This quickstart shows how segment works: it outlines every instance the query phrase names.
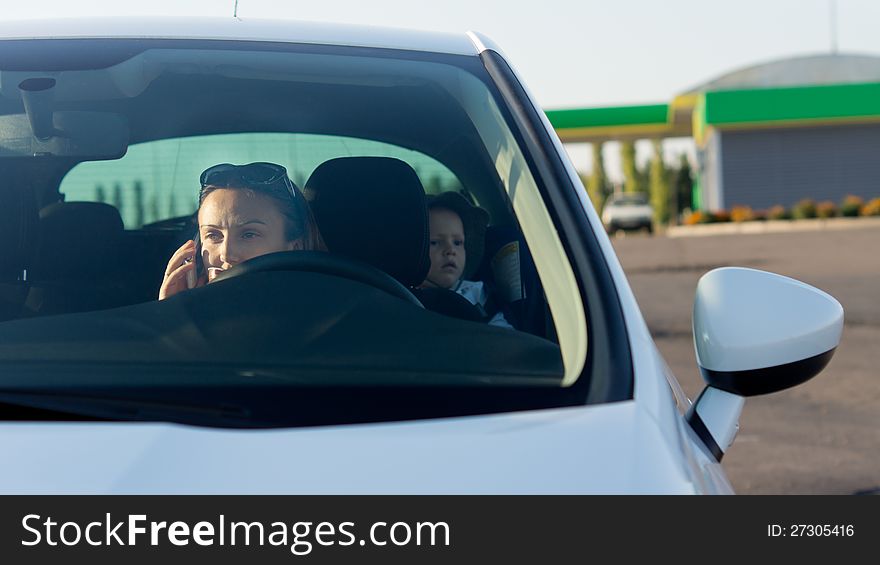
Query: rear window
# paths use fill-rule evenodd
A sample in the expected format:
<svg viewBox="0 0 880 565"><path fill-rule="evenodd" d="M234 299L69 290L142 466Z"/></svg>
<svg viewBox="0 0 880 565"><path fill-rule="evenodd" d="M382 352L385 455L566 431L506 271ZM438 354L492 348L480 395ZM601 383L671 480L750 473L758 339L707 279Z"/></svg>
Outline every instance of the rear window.
<svg viewBox="0 0 880 565"><path fill-rule="evenodd" d="M217 163L267 161L284 165L297 185L302 188L311 174L321 163L337 157L380 156L400 159L412 166L428 194L462 190L461 182L449 169L434 159L415 151L377 141L347 137L296 133L235 133L160 140L142 143L129 147L125 156L118 160L85 162L77 165L64 177L60 187L61 193L67 201L92 201L110 203L119 210L126 229L136 229L145 225L193 213L197 210L198 178L203 170Z"/></svg>

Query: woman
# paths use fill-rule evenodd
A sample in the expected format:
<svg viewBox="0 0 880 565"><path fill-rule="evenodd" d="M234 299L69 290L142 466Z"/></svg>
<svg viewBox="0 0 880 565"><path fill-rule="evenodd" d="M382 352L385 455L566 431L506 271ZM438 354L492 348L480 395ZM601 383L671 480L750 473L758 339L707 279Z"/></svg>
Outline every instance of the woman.
<svg viewBox="0 0 880 565"><path fill-rule="evenodd" d="M159 293L160 301L191 287L202 286L211 281L221 272L241 262L268 253L291 250L326 250L308 205L298 187L290 180L284 167L273 163L259 162L245 165L221 164L209 168L201 174L198 216L200 246L193 240L187 241L174 253L168 263ZM207 271L196 278L196 253Z"/></svg>

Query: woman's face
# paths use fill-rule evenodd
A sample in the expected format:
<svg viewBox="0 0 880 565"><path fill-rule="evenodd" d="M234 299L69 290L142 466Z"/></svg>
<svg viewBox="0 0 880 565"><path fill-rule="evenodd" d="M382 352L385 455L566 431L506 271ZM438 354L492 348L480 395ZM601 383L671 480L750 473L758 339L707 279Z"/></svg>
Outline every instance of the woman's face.
<svg viewBox="0 0 880 565"><path fill-rule="evenodd" d="M201 255L206 268L219 268L225 270L239 263L264 254L280 251L302 249L302 239L286 240L287 221L271 197L248 190L236 189L215 189L205 197L199 209L198 216L202 250ZM209 270L209 283L218 271Z"/></svg>

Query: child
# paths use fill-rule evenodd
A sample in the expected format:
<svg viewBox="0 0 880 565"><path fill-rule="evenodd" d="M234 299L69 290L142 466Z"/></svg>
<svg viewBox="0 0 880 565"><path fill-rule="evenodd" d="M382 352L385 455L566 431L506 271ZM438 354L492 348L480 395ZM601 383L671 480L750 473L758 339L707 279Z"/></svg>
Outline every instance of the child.
<svg viewBox="0 0 880 565"><path fill-rule="evenodd" d="M443 288L451 290L462 296L479 309L490 325L514 329L506 319L501 311L493 312L487 310L491 300L483 282L465 280L478 268L482 257L485 232L489 220L488 213L481 208L473 206L462 196L455 192L445 192L436 196L428 196L427 203L429 215L429 233L430 243L429 252L431 267L425 280L420 286L424 288Z"/></svg>

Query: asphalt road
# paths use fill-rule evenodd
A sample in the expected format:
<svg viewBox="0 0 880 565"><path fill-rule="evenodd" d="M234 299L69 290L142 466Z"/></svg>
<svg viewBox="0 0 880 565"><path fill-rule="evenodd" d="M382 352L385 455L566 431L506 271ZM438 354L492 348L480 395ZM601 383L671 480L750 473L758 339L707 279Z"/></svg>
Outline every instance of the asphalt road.
<svg viewBox="0 0 880 565"><path fill-rule="evenodd" d="M880 493L880 227L840 231L820 231L792 233L672 238L639 234L617 235L612 241L644 315L661 352L692 400L704 386L696 366L691 330L691 308L699 276L719 266L745 266L778 273L801 280L833 295L844 306L845 324L842 341L833 359L822 373L802 385L769 395L749 398L745 404L736 441L725 456L724 466L736 491L742 494L827 494Z"/></svg>

